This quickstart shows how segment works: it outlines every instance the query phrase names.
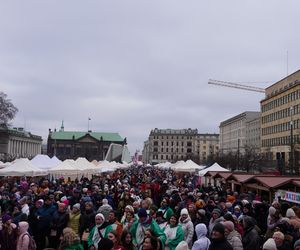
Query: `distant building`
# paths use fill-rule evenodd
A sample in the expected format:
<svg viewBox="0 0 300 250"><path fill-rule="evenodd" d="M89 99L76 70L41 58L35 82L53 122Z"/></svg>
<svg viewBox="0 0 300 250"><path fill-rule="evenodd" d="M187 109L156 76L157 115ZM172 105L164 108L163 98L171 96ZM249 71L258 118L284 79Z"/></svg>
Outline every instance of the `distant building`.
<svg viewBox="0 0 300 250"><path fill-rule="evenodd" d="M38 154L41 154L42 140L41 136L31 134L30 132L26 131L22 128L15 128L1 127L0 125L0 159L6 161L10 161L17 158L32 158Z"/></svg>
<svg viewBox="0 0 300 250"><path fill-rule="evenodd" d="M239 153L244 154L247 147L250 147L254 149L258 152L260 151L260 112L248 111L240 114L224 121L220 123L220 138L219 136L220 142L220 153L225 154L231 153L235 153L239 151Z"/></svg>
<svg viewBox="0 0 300 250"><path fill-rule="evenodd" d="M175 162L179 160L185 160L190 159L198 163L205 163L211 155L212 156L218 154L218 146L219 134L199 134L197 129L156 129L151 130L148 140L144 142L143 157L144 163L149 163L154 164L166 162Z"/></svg>
<svg viewBox="0 0 300 250"><path fill-rule="evenodd" d="M120 144L126 144L126 139L124 139L117 133L88 132L68 131L64 131L63 124L59 131L52 131L49 128L49 132L47 144L47 153L50 157L55 156L61 160L70 159L76 159L79 157L84 157L90 161L93 160L104 160L111 143Z"/></svg>
<svg viewBox="0 0 300 250"><path fill-rule="evenodd" d="M195 139L195 147L194 151L195 153L199 158L199 163L201 163L205 164L209 159L213 157L218 156L219 152L219 134L198 134Z"/></svg>
<svg viewBox="0 0 300 250"><path fill-rule="evenodd" d="M300 70L299 70L266 88L266 97L261 102L262 122L261 127L262 137L261 135L262 145L262 152L269 160L273 160L278 167L282 168L283 172L294 172L299 173L300 147L299 149L300 141Z"/></svg>

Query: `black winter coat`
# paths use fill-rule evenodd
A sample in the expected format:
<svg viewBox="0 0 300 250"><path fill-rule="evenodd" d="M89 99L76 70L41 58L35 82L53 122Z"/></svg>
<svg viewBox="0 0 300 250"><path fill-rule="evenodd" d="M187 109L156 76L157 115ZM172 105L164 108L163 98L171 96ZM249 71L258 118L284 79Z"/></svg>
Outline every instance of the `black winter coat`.
<svg viewBox="0 0 300 250"><path fill-rule="evenodd" d="M242 238L242 242L244 250L258 250L260 249L261 239L256 230L254 226L246 229Z"/></svg>
<svg viewBox="0 0 300 250"><path fill-rule="evenodd" d="M231 247L230 243L224 238L220 239L213 239L212 238L211 243L209 247L209 250L233 250L232 245Z"/></svg>

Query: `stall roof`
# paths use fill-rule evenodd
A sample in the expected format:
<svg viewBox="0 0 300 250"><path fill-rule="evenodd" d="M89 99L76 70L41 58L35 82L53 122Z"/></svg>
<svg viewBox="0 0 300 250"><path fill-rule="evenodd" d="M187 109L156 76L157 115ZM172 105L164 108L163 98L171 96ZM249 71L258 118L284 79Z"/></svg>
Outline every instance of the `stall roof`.
<svg viewBox="0 0 300 250"><path fill-rule="evenodd" d="M291 181L294 178L289 177L275 176L257 176L253 178L255 179L256 181L269 188L275 188L285 184Z"/></svg>
<svg viewBox="0 0 300 250"><path fill-rule="evenodd" d="M300 187L300 180L293 180L292 183L293 184L299 187Z"/></svg>
<svg viewBox="0 0 300 250"><path fill-rule="evenodd" d="M248 180L254 177L255 177L255 175L249 174L232 174L234 175L230 176L230 179L233 179L237 181L238 182L243 183Z"/></svg>
<svg viewBox="0 0 300 250"><path fill-rule="evenodd" d="M226 180L233 174L229 172L230 173L226 172L219 172L213 177L216 178L222 178Z"/></svg>
<svg viewBox="0 0 300 250"><path fill-rule="evenodd" d="M205 175L204 173L204 177L214 177L218 174L225 173L232 174L227 172L213 171L208 171Z"/></svg>

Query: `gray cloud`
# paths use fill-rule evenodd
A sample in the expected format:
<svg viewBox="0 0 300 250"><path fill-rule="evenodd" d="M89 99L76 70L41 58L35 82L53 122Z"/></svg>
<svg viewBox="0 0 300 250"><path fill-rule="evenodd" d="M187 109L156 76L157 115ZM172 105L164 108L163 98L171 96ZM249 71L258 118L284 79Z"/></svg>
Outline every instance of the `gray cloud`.
<svg viewBox="0 0 300 250"><path fill-rule="evenodd" d="M87 118L92 117L90 125L93 130L119 132L123 137L127 137L131 153L137 148L141 149L152 128L198 128L199 132L218 132L219 122L247 110L259 110L259 101L263 98L262 94L211 86L206 83L209 78L235 82L276 81L286 76L286 51L289 51L289 73L299 69L299 54L298 45L300 39L298 13L300 5L297 1L223 1L206 3L198 1L181 2L177 1L103 1L99 2L87 1L29 1L23 2L8 1L0 4L0 90L4 91L20 110L13 124L26 127L31 131L41 135L46 139L49 128L59 127L63 118L67 130L87 130ZM256 86L265 87L272 83L255 83Z"/></svg>

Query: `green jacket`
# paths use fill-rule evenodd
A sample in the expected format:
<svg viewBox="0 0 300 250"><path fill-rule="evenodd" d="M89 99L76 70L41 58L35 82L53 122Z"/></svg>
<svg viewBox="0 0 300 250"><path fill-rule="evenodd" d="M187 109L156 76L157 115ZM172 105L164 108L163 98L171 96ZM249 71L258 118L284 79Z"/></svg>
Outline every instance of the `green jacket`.
<svg viewBox="0 0 300 250"><path fill-rule="evenodd" d="M84 249L81 243L76 243L72 244L72 245L61 248L61 250L84 250Z"/></svg>
<svg viewBox="0 0 300 250"><path fill-rule="evenodd" d="M166 244L169 248L171 250L175 250L176 246L182 241L184 240L184 233L182 229L181 225L178 225L174 227L170 227L169 223L164 229L164 231L166 235L167 239L166 240Z"/></svg>
<svg viewBox="0 0 300 250"><path fill-rule="evenodd" d="M164 245L166 240L166 236L164 232L162 231L158 225L155 220L151 219L148 221L151 223L143 224L138 221L135 221L131 227L130 230L133 236L133 243L138 246L138 249L142 244L144 239L145 233L145 231L149 228L151 229L156 237L159 238L162 244L163 245Z"/></svg>
<svg viewBox="0 0 300 250"><path fill-rule="evenodd" d="M98 229L95 225L90 232L88 237L87 242L89 249L93 244L94 246L93 237L95 230L99 230ZM109 225L108 226L100 230L103 237L106 238L107 238L109 232L112 231L112 227L113 226ZM97 245L96 248L97 250ZM98 246L98 243L97 244Z"/></svg>

